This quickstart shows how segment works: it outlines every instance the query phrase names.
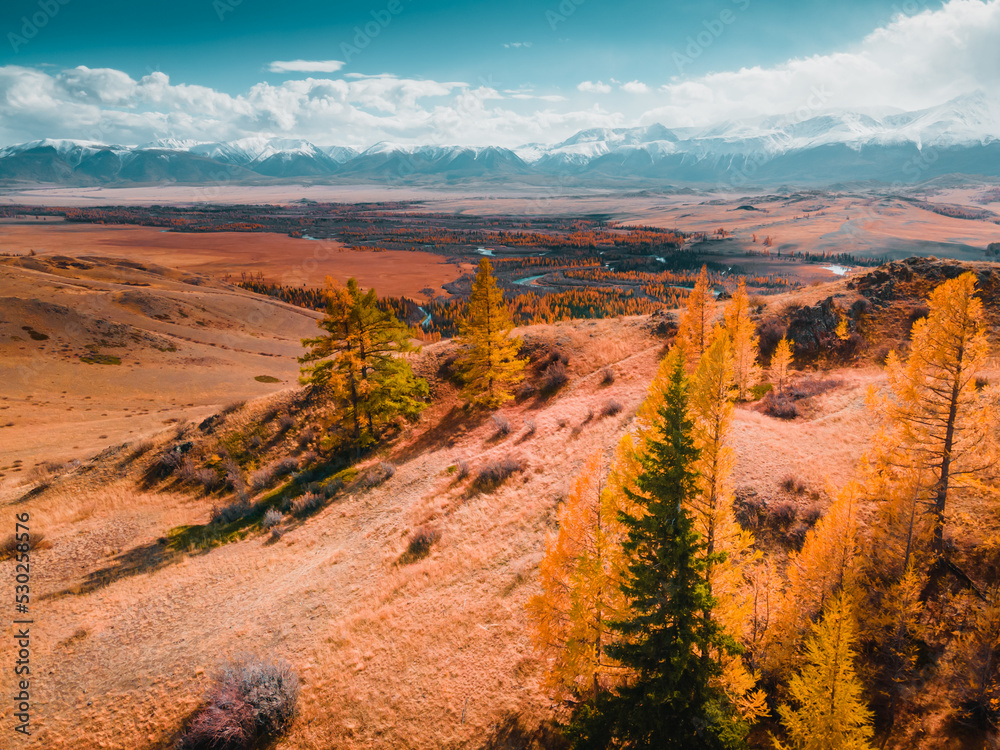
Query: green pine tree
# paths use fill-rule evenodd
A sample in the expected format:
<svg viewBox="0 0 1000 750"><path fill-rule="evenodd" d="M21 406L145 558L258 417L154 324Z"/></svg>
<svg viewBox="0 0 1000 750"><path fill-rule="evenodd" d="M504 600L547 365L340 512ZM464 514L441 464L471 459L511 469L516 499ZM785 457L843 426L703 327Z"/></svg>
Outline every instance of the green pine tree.
<svg viewBox="0 0 1000 750"><path fill-rule="evenodd" d="M473 405L493 409L512 399L511 389L523 379L526 359L519 356L521 340L510 335L514 325L509 309L492 273L492 267L489 260L482 258L472 288L467 319L462 324L457 342L462 350L457 366L465 382L463 396Z"/></svg>
<svg viewBox="0 0 1000 750"><path fill-rule="evenodd" d="M638 490L627 493L640 510L635 514L622 513L621 519L628 533L623 550L631 560L621 587L630 602L631 616L612 625L623 636L620 642L608 647L609 654L634 672L634 679L614 693L602 696L595 705L582 708L569 730L577 748L625 747L687 750L742 747L747 729L715 679L721 674L720 654L738 654L739 647L713 619L703 617L714 605L706 580L707 563L723 561L724 555L709 555L685 507L697 491L694 464L699 455L692 438L693 425L688 415L688 387L682 355L675 349L664 401L657 414L653 435L640 458L641 470L635 484Z"/></svg>
<svg viewBox="0 0 1000 750"><path fill-rule="evenodd" d="M354 278L349 279L346 287L338 287L328 277L326 292L326 313L317 325L326 332L314 338L302 339L308 352L298 360L302 363L302 382L319 387L329 392L355 444L361 446L375 441L387 424L398 418L414 420L425 406L428 387L426 381L414 375L408 361L398 355L414 350L406 326L389 312L380 308L375 291L362 292Z"/></svg>

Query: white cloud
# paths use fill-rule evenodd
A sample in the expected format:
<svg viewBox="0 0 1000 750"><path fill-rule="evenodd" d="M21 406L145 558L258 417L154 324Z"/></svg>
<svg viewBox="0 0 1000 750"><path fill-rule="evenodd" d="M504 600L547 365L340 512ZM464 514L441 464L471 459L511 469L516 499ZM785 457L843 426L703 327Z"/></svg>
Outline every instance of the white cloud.
<svg viewBox="0 0 1000 750"><path fill-rule="evenodd" d="M294 60L292 61L275 61L270 63L268 67L269 72L276 73L291 73L295 72L318 73L330 73L337 72L346 64L342 61L334 60L318 61Z"/></svg>
<svg viewBox="0 0 1000 750"><path fill-rule="evenodd" d="M580 83L577 87L578 90L585 93L593 93L606 94L611 92L612 88L611 86L600 81L593 82L588 80Z"/></svg>
<svg viewBox="0 0 1000 750"><path fill-rule="evenodd" d="M997 53L997 40L1000 36L1000 0L952 0L941 7L911 16L899 15L886 26L875 30L849 51L794 59L770 68L754 67L670 82L659 89L666 103L644 115L643 122L661 121L673 125L701 125L724 119L788 113L803 109L882 109L914 110L929 107L979 89L995 97L1000 83L1000 57Z"/></svg>
<svg viewBox="0 0 1000 750"><path fill-rule="evenodd" d="M529 42L518 42L504 43L504 47L509 49L512 48L528 48L532 47L532 42L528 41Z"/></svg>
<svg viewBox="0 0 1000 750"><path fill-rule="evenodd" d="M671 81L657 88L636 79L622 83L612 79L581 82L568 99L550 87L545 95L528 86L499 90L497 85L357 73L333 77L324 71L311 70L276 84L261 82L238 95L172 81L160 71L136 79L117 69L79 67L65 69L0 66L0 145L46 137L87 139L120 144L139 143L166 137L212 141L264 135L306 138L320 144L369 144L382 140L413 143L515 146L530 141L556 141L584 128L622 126L660 122L669 127L707 124L723 120L842 108L916 110L980 89L992 103L1000 99L1000 61L995 40L1000 39L1000 0L952 0L937 9L895 19L843 52L793 59L771 67L754 67ZM593 94L646 94L602 99L615 102L616 111L585 101ZM295 61L281 65L340 65L335 61Z"/></svg>
<svg viewBox="0 0 1000 750"><path fill-rule="evenodd" d="M621 89L627 93L636 94L643 94L647 93L651 90L648 85L637 80L632 80L634 81L627 82L621 85Z"/></svg>

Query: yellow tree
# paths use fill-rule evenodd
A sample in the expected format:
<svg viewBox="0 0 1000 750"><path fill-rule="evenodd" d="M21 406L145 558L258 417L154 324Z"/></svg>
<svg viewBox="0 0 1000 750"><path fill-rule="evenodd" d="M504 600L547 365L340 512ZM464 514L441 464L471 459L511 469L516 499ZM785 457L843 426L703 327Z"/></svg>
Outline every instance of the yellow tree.
<svg viewBox="0 0 1000 750"><path fill-rule="evenodd" d="M827 607L822 620L814 625L806 649L806 665L789 681L789 693L795 706L783 705L778 709L788 737L788 745L776 741L777 748L792 750L872 750L872 715L863 697L861 683L854 669L858 637L854 613L848 597L842 593L832 599Z"/></svg>
<svg viewBox="0 0 1000 750"><path fill-rule="evenodd" d="M465 381L463 395L471 404L493 409L510 400L512 388L523 379L526 360L520 356L521 339L510 335L514 324L508 307L492 273L492 265L484 257L480 262L472 287L467 318L463 321L457 343L463 352L456 363Z"/></svg>
<svg viewBox="0 0 1000 750"><path fill-rule="evenodd" d="M783 394L788 384L790 372L790 368L793 361L793 345L784 335L777 345L771 359L770 368L770 379L775 389L778 394Z"/></svg>
<svg viewBox="0 0 1000 750"><path fill-rule="evenodd" d="M729 334L733 364L733 375L736 391L736 398L742 402L751 399L753 387L760 382L762 369L759 363L759 338L756 325L751 316L749 298L746 289L745 281L741 280L731 299L724 310L725 326Z"/></svg>
<svg viewBox="0 0 1000 750"><path fill-rule="evenodd" d="M619 551L614 539L610 539L606 529L617 522L611 518L606 497L602 498L600 453L591 456L575 480L566 501L560 508L558 533L547 540L545 555L540 565L541 592L529 601L527 608L533 626L532 638L537 650L547 658L547 686L552 692L577 698L586 695L594 698L602 688L607 688L620 668L605 652L613 637L607 626L620 611L622 597L613 577L612 555Z"/></svg>
<svg viewBox="0 0 1000 750"><path fill-rule="evenodd" d="M884 471L904 476L914 485L914 499L929 506L931 516L930 545L936 566L945 565L944 534L950 497L958 490L972 487L993 492L994 488L981 481L997 462L997 422L995 389L981 388L975 380L990 353L982 303L976 296L976 276L970 272L942 283L930 294L928 315L914 323L911 333L911 351L905 363L892 352L887 361L890 394L876 403L885 419L886 428L878 459Z"/></svg>
<svg viewBox="0 0 1000 750"><path fill-rule="evenodd" d="M684 342L687 355L693 363L697 362L708 346L716 310L716 303L709 285L707 266L703 266L694 286L687 299L687 308L681 317L677 337L678 341Z"/></svg>
<svg viewBox="0 0 1000 750"><path fill-rule="evenodd" d="M827 512L807 534L800 553L789 555L787 583L768 634L765 665L772 673L786 674L795 660L808 626L834 596L842 590L850 592L855 589L863 566L863 539L860 526L859 511L863 490L859 484L850 483L835 494L834 500Z"/></svg>
<svg viewBox="0 0 1000 750"><path fill-rule="evenodd" d="M745 574L759 556L753 551L754 539L736 523L732 511L732 475L734 463L731 435L734 406L734 359L728 329L718 325L691 381L690 409L692 418L694 443L699 452L695 464L697 493L691 502L696 530L705 542L706 580L709 594L716 600L713 610L702 613L705 619L713 618L728 633L738 640L744 640L744 628L751 618L752 600L747 594ZM723 687L745 717L752 721L766 714L764 692L754 689L756 682L739 655L721 654ZM716 557L719 552L725 556L720 560Z"/></svg>

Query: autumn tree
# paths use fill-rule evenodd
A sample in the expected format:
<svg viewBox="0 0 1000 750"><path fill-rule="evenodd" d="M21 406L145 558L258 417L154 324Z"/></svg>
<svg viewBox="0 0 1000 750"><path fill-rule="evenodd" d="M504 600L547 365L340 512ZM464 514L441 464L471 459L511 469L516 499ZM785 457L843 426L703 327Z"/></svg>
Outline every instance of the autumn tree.
<svg viewBox="0 0 1000 750"><path fill-rule="evenodd" d="M471 404L493 409L512 399L511 389L523 379L526 359L519 356L522 340L511 335L514 324L508 307L492 273L492 267L488 259L482 258L472 286L467 317L461 324L457 343L463 352L456 363L465 381L463 395Z"/></svg>
<svg viewBox="0 0 1000 750"><path fill-rule="evenodd" d="M793 705L783 705L778 708L788 739L788 744L775 742L780 750L872 750L872 715L863 698L861 684L854 667L858 638L854 614L848 597L842 593L831 599L821 621L814 625L806 647L806 665L790 680L788 688Z"/></svg>
<svg viewBox="0 0 1000 750"><path fill-rule="evenodd" d="M784 335L777 345L771 359L770 370L770 379L775 389L778 394L783 394L788 384L791 365L793 361L793 345Z"/></svg>
<svg viewBox="0 0 1000 750"><path fill-rule="evenodd" d="M744 574L760 555L754 551L754 537L738 525L733 516L732 474L735 462L731 435L736 389L734 380L735 362L729 327L716 326L709 344L691 380L690 408L694 443L699 455L694 467L697 472L696 492L689 502L697 532L705 542L705 573L707 592L715 604L701 613L706 622L714 618L724 632L738 639L749 619L752 602L745 592ZM764 693L755 689L756 680L738 655L723 650L715 655L723 666L719 682L746 719L755 720L766 713ZM706 651L701 657L708 659L713 655Z"/></svg>
<svg viewBox="0 0 1000 750"><path fill-rule="evenodd" d="M749 298L746 289L745 279L741 281L724 311L725 326L729 336L733 363L733 378L736 390L736 399L743 401L750 400L753 387L761 381L761 367L759 363L759 338L756 324L751 317Z"/></svg>
<svg viewBox="0 0 1000 750"><path fill-rule="evenodd" d="M653 435L644 442L639 458L640 472L635 481L635 490L628 490L637 512L621 514L620 519L628 534L623 546L628 563L621 589L631 605L625 616L612 625L622 639L608 648L608 653L634 672L634 677L611 694L603 695L594 708L578 711L571 731L578 747L721 748L741 746L746 731L724 691L713 683L722 671L717 657L703 659L703 654L736 653L739 647L713 620L702 617L715 604L707 589L705 546L686 507L696 491L698 452L692 437L693 426L688 411L688 385L681 356L674 355L663 406L658 413Z"/></svg>
<svg viewBox="0 0 1000 750"><path fill-rule="evenodd" d="M355 279L349 279L346 287L341 287L328 277L325 291L326 311L318 326L325 332L317 337L302 339L307 351L301 358L303 382L329 391L345 426L349 430L356 445L363 445L378 439L381 431L388 423L398 418L415 419L424 407L428 389L426 381L415 376L408 361L400 355L413 350L405 324L379 307L375 291L362 292Z"/></svg>
<svg viewBox="0 0 1000 750"><path fill-rule="evenodd" d="M946 564L944 534L950 498L958 491L972 487L993 493L993 487L983 481L996 463L997 435L996 395L993 388L981 388L975 379L990 354L982 303L976 296L976 276L970 272L940 284L928 297L929 314L914 323L911 333L911 352L904 363L893 351L888 358L889 394L873 401L886 421L879 443L878 468L911 485L914 499L930 510L930 549L938 567Z"/></svg>
<svg viewBox="0 0 1000 750"><path fill-rule="evenodd" d="M576 479L558 514L558 533L547 539L545 555L540 565L541 592L528 602L528 613L533 625L532 636L537 651L545 656L548 665L546 684L551 691L577 699L585 696L591 700L610 685L622 668L605 652L613 637L608 625L620 611L622 596L614 581L612 557L618 550L607 530L617 521L610 516L606 493L602 492L600 453L589 459Z"/></svg>
<svg viewBox="0 0 1000 750"><path fill-rule="evenodd" d="M680 320L677 339L685 344L687 356L696 364L709 344L715 314L716 302L709 284L707 266L703 266L694 286L687 299L687 307Z"/></svg>

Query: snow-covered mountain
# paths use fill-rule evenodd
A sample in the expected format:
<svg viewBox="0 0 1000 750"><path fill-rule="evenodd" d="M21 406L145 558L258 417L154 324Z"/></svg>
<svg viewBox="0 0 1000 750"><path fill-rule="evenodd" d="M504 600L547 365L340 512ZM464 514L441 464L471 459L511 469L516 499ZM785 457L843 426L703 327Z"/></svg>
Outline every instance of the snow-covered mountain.
<svg viewBox="0 0 1000 750"><path fill-rule="evenodd" d="M395 182L516 178L541 183L554 177L596 181L640 180L675 183L764 184L779 182L818 183L851 180L913 181L951 173L1000 176L1000 106L981 92L960 97L938 106L911 112L865 112L831 111L726 121L700 128L669 128L657 123L631 128L598 128L583 130L557 144L531 143L517 148L409 145L381 141L363 151L340 145L320 147L306 140L255 136L222 143L164 139L131 147L84 141L44 139L0 149L0 181L94 184L171 181L262 181L297 178Z"/></svg>

